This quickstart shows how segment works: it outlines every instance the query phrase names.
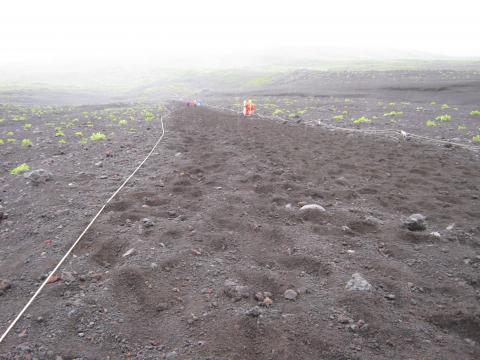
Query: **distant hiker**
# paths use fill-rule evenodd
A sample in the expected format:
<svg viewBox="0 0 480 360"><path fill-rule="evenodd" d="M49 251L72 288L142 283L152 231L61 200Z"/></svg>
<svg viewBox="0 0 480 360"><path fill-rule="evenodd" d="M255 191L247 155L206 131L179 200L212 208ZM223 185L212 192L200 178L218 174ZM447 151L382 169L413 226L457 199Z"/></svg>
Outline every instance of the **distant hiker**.
<svg viewBox="0 0 480 360"><path fill-rule="evenodd" d="M247 102L247 100L244 101L243 108L243 115L245 116L249 116L253 115L255 109L255 105L250 98Z"/></svg>

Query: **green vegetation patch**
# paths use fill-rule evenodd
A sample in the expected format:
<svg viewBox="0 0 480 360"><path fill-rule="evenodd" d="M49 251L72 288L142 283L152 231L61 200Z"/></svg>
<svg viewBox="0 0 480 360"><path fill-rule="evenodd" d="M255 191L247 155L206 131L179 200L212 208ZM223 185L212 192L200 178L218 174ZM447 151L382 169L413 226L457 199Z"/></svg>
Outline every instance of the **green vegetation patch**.
<svg viewBox="0 0 480 360"><path fill-rule="evenodd" d="M387 117L394 117L403 115L403 112L400 112L393 111L386 113L382 116Z"/></svg>
<svg viewBox="0 0 480 360"><path fill-rule="evenodd" d="M451 116L446 114L445 115L441 115L436 117L435 120L443 122L446 122L451 121Z"/></svg>
<svg viewBox="0 0 480 360"><path fill-rule="evenodd" d="M22 173L30 170L29 164L23 163L10 171L10 174L14 176L16 176Z"/></svg>
<svg viewBox="0 0 480 360"><path fill-rule="evenodd" d="M31 141L32 140L27 139L23 139L21 142L21 146L26 147L32 146L33 145Z"/></svg>
<svg viewBox="0 0 480 360"><path fill-rule="evenodd" d="M106 135L100 132L96 132L91 135L90 138L93 141L100 141L105 140L107 139Z"/></svg>
<svg viewBox="0 0 480 360"><path fill-rule="evenodd" d="M366 117L364 116L362 116L358 118L353 120L353 123L358 125L359 124L367 123L371 123L372 121Z"/></svg>
<svg viewBox="0 0 480 360"><path fill-rule="evenodd" d="M470 114L472 116L480 116L480 110L473 110L475 111L471 111Z"/></svg>

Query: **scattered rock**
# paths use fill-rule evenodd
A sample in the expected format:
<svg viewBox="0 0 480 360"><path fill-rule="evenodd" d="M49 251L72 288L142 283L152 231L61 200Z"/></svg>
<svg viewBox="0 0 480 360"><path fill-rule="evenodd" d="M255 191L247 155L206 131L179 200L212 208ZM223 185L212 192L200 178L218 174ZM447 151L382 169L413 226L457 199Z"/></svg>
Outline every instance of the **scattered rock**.
<svg viewBox="0 0 480 360"><path fill-rule="evenodd" d="M354 273L351 278L346 285L345 289L352 291L371 291L373 288L371 284L365 279L363 277L360 273Z"/></svg>
<svg viewBox="0 0 480 360"><path fill-rule="evenodd" d="M289 289L285 291L284 295L285 299L294 301L298 297L298 293L294 290L293 289Z"/></svg>
<svg viewBox="0 0 480 360"><path fill-rule="evenodd" d="M33 185L38 185L42 183L44 183L51 180L53 175L48 171L44 169L39 169L35 170L26 172L23 174L24 178L30 180Z"/></svg>
<svg viewBox="0 0 480 360"><path fill-rule="evenodd" d="M307 205L303 205L300 209L300 211L304 212L305 211L314 211L323 212L327 211L321 206L317 204L305 204Z"/></svg>
<svg viewBox="0 0 480 360"><path fill-rule="evenodd" d="M55 274L54 274L49 278L50 279L46 282L50 284L55 283L61 280L61 277L59 275Z"/></svg>
<svg viewBox="0 0 480 360"><path fill-rule="evenodd" d="M263 306L268 307L272 305L273 304L273 300L269 297L265 297L262 303L260 304Z"/></svg>
<svg viewBox="0 0 480 360"><path fill-rule="evenodd" d="M224 283L224 291L225 295L234 299L237 301L243 298L248 298L250 295L250 289L246 286L240 285L235 282L236 281L230 280L226 280Z"/></svg>
<svg viewBox="0 0 480 360"><path fill-rule="evenodd" d="M74 275L70 272L66 271L62 271L61 276L61 278L67 282L73 282L75 279Z"/></svg>
<svg viewBox="0 0 480 360"><path fill-rule="evenodd" d="M5 291L11 289L11 282L5 279L1 279L0 282L0 294Z"/></svg>
<svg viewBox="0 0 480 360"><path fill-rule="evenodd" d="M265 297L263 293L261 292L257 292L255 295L255 299L258 301L263 301Z"/></svg>
<svg viewBox="0 0 480 360"><path fill-rule="evenodd" d="M394 294L389 294L385 295L385 298L389 300L395 300L395 298L396 298Z"/></svg>
<svg viewBox="0 0 480 360"><path fill-rule="evenodd" d="M246 315L252 317L256 317L260 316L261 312L261 309L257 306L256 306L252 308L248 310L247 309Z"/></svg>
<svg viewBox="0 0 480 360"><path fill-rule="evenodd" d="M143 225L143 226L147 228L148 227L152 227L154 226L154 222L150 219L148 218L144 218L142 219Z"/></svg>
<svg viewBox="0 0 480 360"><path fill-rule="evenodd" d="M126 257L127 257L136 253L136 252L135 248L132 248L130 249L121 256Z"/></svg>
<svg viewBox="0 0 480 360"><path fill-rule="evenodd" d="M167 353L165 357L166 360L173 360L177 358L178 353L176 351L172 351L172 352Z"/></svg>
<svg viewBox="0 0 480 360"><path fill-rule="evenodd" d="M406 228L411 231L422 231L426 229L426 218L424 215L417 213L418 214L413 214L408 217L403 223Z"/></svg>
<svg viewBox="0 0 480 360"><path fill-rule="evenodd" d="M354 320L347 316L342 314L340 314L337 319L339 323L344 324L349 324L354 322Z"/></svg>
<svg viewBox="0 0 480 360"><path fill-rule="evenodd" d="M364 218L366 224L373 226L378 226L376 227L383 225L384 223L383 221L373 216L366 216L365 219Z"/></svg>

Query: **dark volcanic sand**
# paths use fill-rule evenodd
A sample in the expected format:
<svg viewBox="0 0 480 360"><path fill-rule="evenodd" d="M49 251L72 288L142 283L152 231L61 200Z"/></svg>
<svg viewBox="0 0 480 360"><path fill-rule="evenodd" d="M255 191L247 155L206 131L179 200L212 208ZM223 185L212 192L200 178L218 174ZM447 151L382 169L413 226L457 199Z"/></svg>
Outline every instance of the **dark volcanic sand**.
<svg viewBox="0 0 480 360"><path fill-rule="evenodd" d="M331 132L321 128L281 124L256 118L249 119L204 108L191 109L179 105L165 121L167 133L158 150L101 216L60 271L62 280L48 285L0 348L2 359L37 357L42 358L121 359L160 359L167 355L177 359L470 359L480 358L480 225L480 167L477 155L468 151L377 137ZM52 268L111 192L147 153L160 130L156 121L144 139L120 134L116 142L97 145L69 160L67 154L53 156L57 149L46 144L44 161L30 154L30 162L54 172L54 181L34 188L23 179L3 175L2 200L9 219L1 221L0 275L13 283L0 299L0 326L2 331L35 290L40 276ZM419 211L428 217L428 230L413 233L400 227L402 218ZM354 272L359 272L374 286L371 292L349 292L344 287ZM248 287L248 296L235 301L225 293L224 283L228 278ZM253 295L262 291L272 292L273 305L260 308L255 317L246 313L258 304ZM324 213L302 217L298 210L301 203L318 203L327 209ZM106 158L101 171L92 164L104 155L105 149L112 149L113 157ZM23 161L18 155L1 149L3 162ZM299 290L296 301L283 298L286 289ZM143 218L152 219L153 227L144 226ZM452 230L445 230L450 223L456 223ZM133 255L122 256L134 247ZM438 231L440 238L429 234Z"/></svg>

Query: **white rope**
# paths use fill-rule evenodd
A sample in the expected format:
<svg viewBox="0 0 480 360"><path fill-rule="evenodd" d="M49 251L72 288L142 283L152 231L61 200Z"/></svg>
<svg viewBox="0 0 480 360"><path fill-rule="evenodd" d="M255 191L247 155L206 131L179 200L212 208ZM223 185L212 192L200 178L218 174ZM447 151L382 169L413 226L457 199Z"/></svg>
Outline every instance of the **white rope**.
<svg viewBox="0 0 480 360"><path fill-rule="evenodd" d="M25 312L30 306L46 285L50 280L55 272L57 271L79 242L87 231L103 211L110 201L115 197L142 166L148 159L152 154L164 136L165 132L163 121L163 116L161 116L160 119L162 129L162 133L159 139L158 139L149 153L146 157L128 177L122 184L110 197L93 218L77 239L70 248L60 261L50 273L41 285L20 312L17 316L12 322L0 338L0 343L2 342Z"/></svg>

